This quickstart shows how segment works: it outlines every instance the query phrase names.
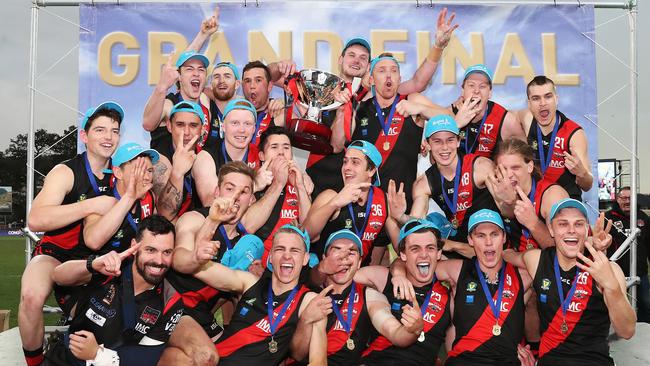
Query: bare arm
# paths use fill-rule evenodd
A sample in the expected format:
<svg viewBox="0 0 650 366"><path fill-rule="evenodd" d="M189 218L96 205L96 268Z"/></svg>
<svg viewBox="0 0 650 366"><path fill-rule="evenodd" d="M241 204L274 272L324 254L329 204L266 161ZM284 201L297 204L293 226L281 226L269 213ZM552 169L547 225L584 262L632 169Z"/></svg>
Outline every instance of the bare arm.
<svg viewBox="0 0 650 366"><path fill-rule="evenodd" d="M448 259L450 260L438 261L435 272L436 278L440 281L446 281L450 283L452 288L455 290L456 284L463 264L463 260L457 259Z"/></svg>
<svg viewBox="0 0 650 366"><path fill-rule="evenodd" d="M361 268L356 272L354 277L354 281L361 284L365 286L371 287L379 292L383 292L387 283L389 268L382 266L366 266Z"/></svg>
<svg viewBox="0 0 650 366"><path fill-rule="evenodd" d="M304 223L304 227L307 231L313 240L317 240L324 227L337 210L341 209L333 203L333 199L338 194L332 190L326 190L317 196L313 203L310 211Z"/></svg>
<svg viewBox="0 0 650 366"><path fill-rule="evenodd" d="M192 168L192 177L193 177L199 198L203 206L210 206L214 197L214 193L218 183L218 179L216 169L216 165L211 155L207 151L203 150L197 156Z"/></svg>
<svg viewBox="0 0 650 366"><path fill-rule="evenodd" d="M200 213L193 211L189 211L182 215L176 223L176 235L172 266L177 271L183 273L190 274L199 270L200 264L196 259L194 253L196 240L211 240L219 224L209 218L204 218Z"/></svg>
<svg viewBox="0 0 650 366"><path fill-rule="evenodd" d="M331 127L332 135L330 141L334 153L338 153L344 150L346 142L345 119L345 105L351 101L352 95L346 87L344 90L335 95L335 100L342 104L336 111L335 119ZM350 131L347 131L351 136L355 129L356 125L356 113L354 109L352 111Z"/></svg>
<svg viewBox="0 0 650 366"><path fill-rule="evenodd" d="M574 134L570 141L570 150L571 154L567 157L565 153L565 163L570 172L576 175L576 184L584 191L588 191L593 186L593 176L591 172L591 166L588 155L587 146L588 145L585 132L581 129Z"/></svg>
<svg viewBox="0 0 650 366"><path fill-rule="evenodd" d="M626 284L624 275L620 267L614 262L609 262L619 286L610 288L603 288L603 296L608 309L608 314L612 325L617 334L625 339L629 339L634 335L635 331L636 315L626 296Z"/></svg>
<svg viewBox="0 0 650 366"><path fill-rule="evenodd" d="M182 204L185 176L191 169L196 157L194 150L194 145L200 136L196 135L185 146L183 143L182 135L176 142L176 147L172 159L172 164L169 175L166 176L166 181L164 187L160 193L157 206L159 214L170 220L175 218ZM161 158L158 164L164 163L169 164L168 158Z"/></svg>
<svg viewBox="0 0 650 366"><path fill-rule="evenodd" d="M85 218L84 222L83 231L84 242L87 247L93 250L98 250L111 239L112 236L116 233L135 202L135 198L130 195L125 195L107 212L103 215L93 214Z"/></svg>
<svg viewBox="0 0 650 366"><path fill-rule="evenodd" d="M474 248L467 243L460 242L447 239L444 241L443 250L446 251L453 251L469 259L475 256L475 252Z"/></svg>
<svg viewBox="0 0 650 366"><path fill-rule="evenodd" d="M421 174L417 179L413 187L413 202L411 210L410 216L417 218L424 218L427 214L428 210L429 200L432 194L430 189L426 174Z"/></svg>
<svg viewBox="0 0 650 366"><path fill-rule="evenodd" d="M264 225L271 213L284 188L283 184L274 179L273 183L269 187L261 198L252 205L250 207L242 217L241 222L248 232L255 232Z"/></svg>
<svg viewBox="0 0 650 366"><path fill-rule="evenodd" d="M92 276L88 270L86 264L87 260L72 260L64 263L56 267L52 274L52 280L59 285L64 286L77 286L85 284L91 280ZM113 251L94 259L91 264L92 268L99 273L108 276L117 276L121 275L121 265L122 261L131 256L139 248L139 244L137 244L133 241L132 246L125 251L119 254Z"/></svg>
<svg viewBox="0 0 650 366"><path fill-rule="evenodd" d="M200 51L203 46L208 39L218 30L219 26L219 8L217 5L215 8L214 14L210 17L202 21L199 31L188 47L187 46L186 51Z"/></svg>
<svg viewBox="0 0 650 366"><path fill-rule="evenodd" d="M518 119L516 113L508 111L504 119L501 132L501 137L504 141L510 138L515 138L526 142L526 135L524 131L521 123Z"/></svg>
<svg viewBox="0 0 650 366"><path fill-rule="evenodd" d="M390 304L384 295L370 288L366 289L367 307L373 326L394 345L401 347L407 347L415 342L423 328L423 321L417 301L413 302L413 307L407 305L403 306L402 319L398 320L393 316L390 310Z"/></svg>

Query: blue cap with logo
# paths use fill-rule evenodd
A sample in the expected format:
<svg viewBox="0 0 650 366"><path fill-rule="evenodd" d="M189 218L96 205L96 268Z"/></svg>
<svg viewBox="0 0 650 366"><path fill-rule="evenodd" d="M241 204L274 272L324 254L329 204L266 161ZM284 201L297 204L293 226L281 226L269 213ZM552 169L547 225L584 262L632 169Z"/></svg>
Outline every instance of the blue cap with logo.
<svg viewBox="0 0 650 366"><path fill-rule="evenodd" d="M394 62L397 66L399 71L399 62L392 56L380 56L373 59L372 60L370 66L370 73L371 75L376 65L381 61L386 60L390 60ZM374 85L373 88L374 90Z"/></svg>
<svg viewBox="0 0 650 366"><path fill-rule="evenodd" d="M463 80L466 80L470 74L475 73L481 73L485 75L488 79L490 83L491 86L492 82L492 73L488 67L486 65L482 64L476 64L471 66L466 69L464 75Z"/></svg>
<svg viewBox="0 0 650 366"><path fill-rule="evenodd" d="M114 154L112 158L112 165L118 167L127 162L128 162L141 155L146 155L150 157L152 164L156 164L159 159L159 154L156 150L143 148L142 146L134 142L129 142L119 147Z"/></svg>
<svg viewBox="0 0 650 366"><path fill-rule="evenodd" d="M87 123L90 117L94 114L99 110L103 109L114 110L120 115L120 121L117 121L121 124L124 117L124 111L121 105L116 102L112 101L107 101L100 104L93 108L89 108L85 113L80 123L81 129L85 129Z"/></svg>
<svg viewBox="0 0 650 366"><path fill-rule="evenodd" d="M453 226L446 217L442 214L438 212L432 212L426 216L426 220L434 224L439 230L442 238L445 239L449 237L455 236L457 234L457 230L453 228Z"/></svg>
<svg viewBox="0 0 650 366"><path fill-rule="evenodd" d="M195 51L191 50L190 51L186 51L180 54L180 55L176 63L176 67L179 68L186 62L191 59L197 59L203 63L204 67L208 67L209 63L210 63L208 58L204 55Z"/></svg>
<svg viewBox="0 0 650 366"><path fill-rule="evenodd" d="M494 211L489 209L481 209L470 216L468 226L468 232L472 232L475 227L482 223L491 223L496 225L505 231L504 224L501 215Z"/></svg>
<svg viewBox="0 0 650 366"><path fill-rule="evenodd" d="M233 247L225 252L220 263L232 269L246 271L253 262L262 258L264 251L264 244L260 238L252 234L248 234L241 237Z"/></svg>
<svg viewBox="0 0 650 366"><path fill-rule="evenodd" d="M401 243L408 236L413 233L422 229L432 229L437 230L439 233L440 231L439 227L432 222L428 220L424 219L411 219L406 222L400 229L398 242Z"/></svg>
<svg viewBox="0 0 650 366"><path fill-rule="evenodd" d="M223 112L223 120L225 120L227 115L232 111L237 109L246 110L252 113L254 121L257 119L257 114L256 109L253 104L249 101L245 99L241 98L237 98L232 100L228 102Z"/></svg>
<svg viewBox="0 0 650 366"><path fill-rule="evenodd" d="M583 203L577 200L570 198L566 198L559 201L552 206L550 212L549 217L549 221L553 219L557 214L561 210L567 208L575 208L579 210L586 219L588 216L587 209Z"/></svg>
<svg viewBox="0 0 650 366"><path fill-rule="evenodd" d="M326 252L329 246L335 241L341 239L348 239L352 241L357 247L361 256L363 255L363 251L362 242L360 238L354 233L350 230L346 229L342 229L330 234L327 240L324 247L324 252Z"/></svg>
<svg viewBox="0 0 650 366"><path fill-rule="evenodd" d="M214 67L213 71L221 67L227 67L231 69L236 79L236 80L240 80L240 77L238 69L236 65L230 62L218 62Z"/></svg>
<svg viewBox="0 0 650 366"><path fill-rule="evenodd" d="M424 135L427 139L435 133L444 131L459 135L459 130L457 124L455 120L452 116L445 114L440 114L430 118L425 124Z"/></svg>
<svg viewBox="0 0 650 366"><path fill-rule="evenodd" d="M362 38L358 37L351 39L347 41L343 49L342 54L344 54L347 49L353 45L360 45L367 49L369 54L370 52L371 54L371 49L370 45L368 41Z"/></svg>
<svg viewBox="0 0 650 366"><path fill-rule="evenodd" d="M198 116L203 124L207 123L204 112L201 107L197 103L189 101L182 101L173 106L170 112L170 118L178 112L187 112L192 113Z"/></svg>
<svg viewBox="0 0 650 366"><path fill-rule="evenodd" d="M355 140L348 145L347 149L355 149L360 151L369 158L371 162L375 165L376 171L376 178L373 186L381 186L379 172L379 168L382 162L382 157L380 153L377 149L374 144L364 140Z"/></svg>

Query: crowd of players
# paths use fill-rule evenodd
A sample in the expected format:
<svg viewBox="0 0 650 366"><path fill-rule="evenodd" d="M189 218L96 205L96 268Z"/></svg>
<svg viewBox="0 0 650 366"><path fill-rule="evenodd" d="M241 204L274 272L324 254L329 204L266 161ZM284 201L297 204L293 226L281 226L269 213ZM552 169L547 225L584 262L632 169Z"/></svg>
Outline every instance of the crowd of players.
<svg viewBox="0 0 650 366"><path fill-rule="evenodd" d="M613 239L602 215L591 228L580 194L593 186L585 134L580 125L557 110L558 98L553 80L537 75L526 87L527 110L511 111L492 100L492 72L483 64L466 68L457 100L449 107L437 105L419 93L428 87L452 33L458 27L445 9L439 14L434 45L411 79L402 82L399 63L388 53L371 59L370 43L359 37L347 42L338 61L339 75L347 84L336 96L342 107L323 115L323 122L332 128L332 155L310 154L305 172L293 159L292 134L284 127L294 108L268 96L297 70L293 62L249 62L241 71L229 61L213 64L198 51L218 28L218 13L204 21L194 41L175 61L171 55L143 111L142 126L151 133L151 148L120 140L120 127L125 112L118 103L106 102L88 110L82 120L79 135L87 150L50 171L27 219L31 230L46 231L22 277L19 328L27 364L132 365L293 365L436 365L443 346L447 365L612 365L607 340L610 324L618 335L629 339L634 333L636 316L627 299L623 272L603 254ZM44 360L42 307L52 290L70 323L57 353L51 343ZM418 155L427 156L432 166L417 177ZM351 90L354 77L364 79L358 90ZM445 215L428 210L432 199ZM398 255L389 267L389 245ZM235 95L241 86L245 98ZM222 321L214 320L218 308Z"/></svg>

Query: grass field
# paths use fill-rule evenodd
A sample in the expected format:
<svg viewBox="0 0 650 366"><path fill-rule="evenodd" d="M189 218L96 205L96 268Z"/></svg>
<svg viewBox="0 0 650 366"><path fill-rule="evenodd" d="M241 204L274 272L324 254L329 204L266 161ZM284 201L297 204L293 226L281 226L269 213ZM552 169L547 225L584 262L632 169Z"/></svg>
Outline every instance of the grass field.
<svg viewBox="0 0 650 366"><path fill-rule="evenodd" d="M10 327L17 327L17 321L18 307L20 296L20 284L21 276L25 266L25 239L21 237L0 237L0 309L7 309L11 311L10 316ZM45 314L45 325L55 325L60 317L58 314ZM51 297L46 304L56 306L55 300Z"/></svg>

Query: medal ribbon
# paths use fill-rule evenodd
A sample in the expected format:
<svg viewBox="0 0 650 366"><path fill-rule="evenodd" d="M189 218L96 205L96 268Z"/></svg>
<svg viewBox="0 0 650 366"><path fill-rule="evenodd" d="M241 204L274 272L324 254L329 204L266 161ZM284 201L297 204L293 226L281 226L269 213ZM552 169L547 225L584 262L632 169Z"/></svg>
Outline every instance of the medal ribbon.
<svg viewBox="0 0 650 366"><path fill-rule="evenodd" d="M128 222L133 229L133 230L137 232L137 225L131 214L131 213L130 209L126 217ZM113 188L113 194L116 199L120 200L122 198L121 197L117 189L117 183ZM136 200L136 204L139 203L139 200Z"/></svg>
<svg viewBox="0 0 650 366"><path fill-rule="evenodd" d="M481 270L477 259L475 259L474 262L480 282L488 303L497 322L497 326L499 320L502 297L505 280L504 275L506 264L502 261L502 267L500 271L498 280L499 282L498 290L496 296L497 297L496 301L492 298L484 275L482 270Z"/></svg>
<svg viewBox="0 0 650 366"><path fill-rule="evenodd" d="M227 234L223 225L220 225L219 228L221 234L224 239L225 243L227 247L227 250L231 250L233 246L231 241ZM237 223L237 228L240 233L244 235L248 233L240 222Z"/></svg>
<svg viewBox="0 0 650 366"><path fill-rule="evenodd" d="M262 111L257 114L257 118L256 122L255 129L252 139L252 141L251 143L255 144L256 142L257 135L261 125L261 123L265 117L266 115L266 111Z"/></svg>
<svg viewBox="0 0 650 366"><path fill-rule="evenodd" d="M469 154L473 149L476 143L479 139L482 129L488 115L488 113L487 108L480 124L479 125L477 132L477 134L474 140L471 145L470 147L468 143L469 137L469 133L470 125L468 124L466 128L465 150L466 154Z"/></svg>
<svg viewBox="0 0 650 366"><path fill-rule="evenodd" d="M354 301L356 290L356 285L353 280L351 285L351 289L347 301L348 306L347 319L344 319L342 314L339 308L334 299L332 299L332 308L337 318L345 330L350 336L353 316L353 311Z"/></svg>
<svg viewBox="0 0 650 366"><path fill-rule="evenodd" d="M421 306L421 312L422 316L424 316L428 308L429 302L432 295L433 289L436 283L436 277L434 273L432 284L431 287L427 293L423 302Z"/></svg>
<svg viewBox="0 0 650 366"><path fill-rule="evenodd" d="M87 173L88 179L92 187L95 194L99 195L101 194L94 174L92 171L87 155L87 151L83 153L85 168Z"/></svg>
<svg viewBox="0 0 650 366"><path fill-rule="evenodd" d="M352 203L347 204L352 221L355 232L359 238L363 238L363 233L367 225L368 220L371 206L372 206L374 190L372 187L370 187L367 199L364 219L362 224L359 229L356 224L356 219L352 205Z"/></svg>
<svg viewBox="0 0 650 366"><path fill-rule="evenodd" d="M447 206L449 208L453 215L455 215L457 211L457 206L459 190L459 185L461 173L461 161L460 157L457 157L457 166L455 175L454 180L454 189L452 201L450 202L447 192L445 188L444 183L445 178L443 174L440 174L442 191L442 195Z"/></svg>
<svg viewBox="0 0 650 366"><path fill-rule="evenodd" d="M279 310L278 315L275 319L273 318L274 314L273 307L273 294L272 285L273 284L269 283L269 287L267 301L267 311L269 320L270 332L272 336L275 334L277 325L279 324L283 316L286 312L288 307L292 301L295 296L298 289L298 285L295 287L293 289L285 301L281 309Z"/></svg>
<svg viewBox="0 0 650 366"><path fill-rule="evenodd" d="M233 161L232 160L227 153L225 146L225 141L222 141L221 145L221 149L224 160L224 163L229 163L227 162ZM247 146L245 154L242 160L242 161L247 163L248 161L248 157L249 149ZM254 134L253 139L255 139L255 135ZM256 128L256 134L257 132L257 126Z"/></svg>
<svg viewBox="0 0 650 366"><path fill-rule="evenodd" d="M533 204L533 206L535 201L536 183L537 185L535 178L532 178L532 182L531 191L530 191L528 196L530 200ZM521 225L522 229L522 233L524 236L528 244L528 241L530 237L530 231L523 225Z"/></svg>
<svg viewBox="0 0 650 366"><path fill-rule="evenodd" d="M559 265L557 257L557 253L554 258L554 273L559 296L560 297L562 313L565 320L566 314L569 304L570 304L577 286L577 279L580 273L579 268L576 267L576 273L570 289L565 299L562 283L561 280Z"/></svg>
<svg viewBox="0 0 650 366"><path fill-rule="evenodd" d="M560 122L560 117L558 112L556 112L556 120L551 136L548 151L546 156L544 153L542 132L539 125L537 125L537 135L538 151L542 175L544 174L549 166L552 159L555 144L555 140L559 126Z"/></svg>
<svg viewBox="0 0 650 366"><path fill-rule="evenodd" d="M387 118L385 120L382 110L377 101L376 96L373 97L373 102L376 109L377 117L382 127L385 136L388 136L391 123L396 109L396 105L397 105L400 99L399 93L395 97L393 102Z"/></svg>

